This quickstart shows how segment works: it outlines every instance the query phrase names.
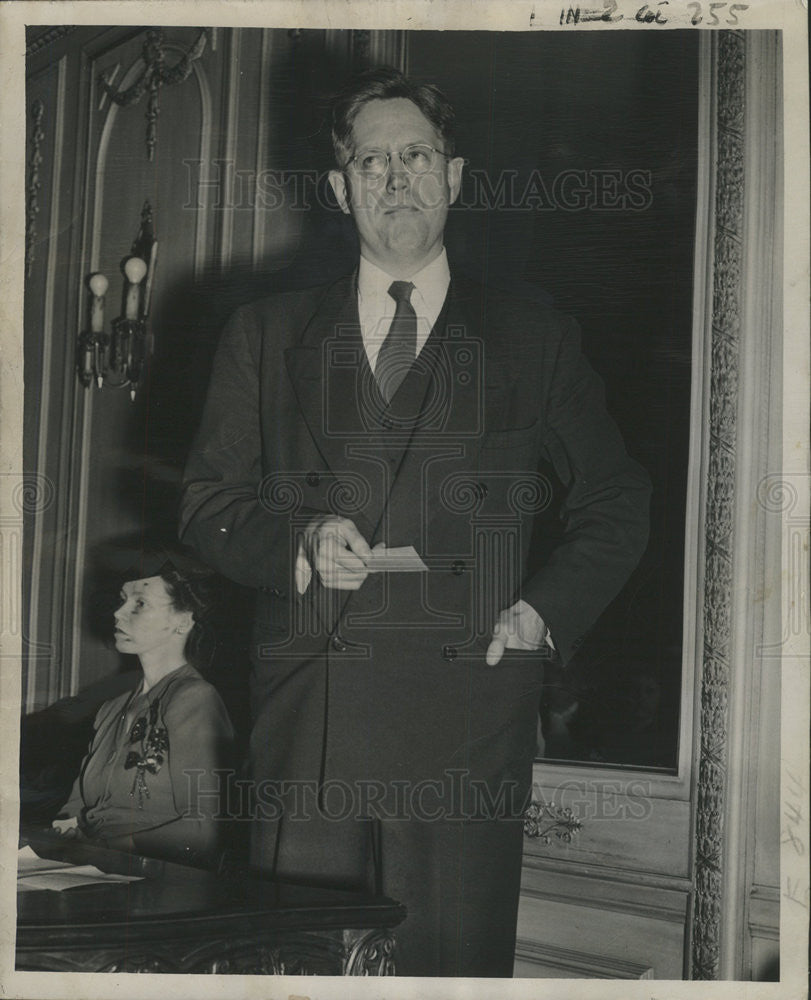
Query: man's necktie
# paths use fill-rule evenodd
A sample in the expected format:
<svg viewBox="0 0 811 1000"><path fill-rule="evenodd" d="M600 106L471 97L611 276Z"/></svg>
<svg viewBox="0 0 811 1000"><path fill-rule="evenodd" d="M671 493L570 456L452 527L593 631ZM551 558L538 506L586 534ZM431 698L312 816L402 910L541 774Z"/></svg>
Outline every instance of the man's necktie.
<svg viewBox="0 0 811 1000"><path fill-rule="evenodd" d="M396 310L386 338L381 347L376 361L375 376L381 392L386 402L390 402L412 365L416 357L417 331L417 319L415 311L410 302L410 296L414 287L413 283L404 281L393 281L389 288L388 292L396 302Z"/></svg>

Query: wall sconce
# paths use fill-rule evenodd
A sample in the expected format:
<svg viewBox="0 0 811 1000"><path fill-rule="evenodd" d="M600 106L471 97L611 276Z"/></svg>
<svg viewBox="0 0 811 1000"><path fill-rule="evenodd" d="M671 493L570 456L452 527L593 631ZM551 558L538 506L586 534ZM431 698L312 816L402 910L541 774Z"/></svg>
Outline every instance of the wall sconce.
<svg viewBox="0 0 811 1000"><path fill-rule="evenodd" d="M99 389L104 385L115 388L130 386L131 400L135 399L146 358L152 352L147 330L147 324L157 252L157 242L154 237L151 208L147 200L143 207L140 229L124 267L125 280L123 302L123 314L112 321L110 335L104 333L104 310L109 281L103 274L97 273L90 277L88 284L90 290L89 329L79 335L79 378L86 388L95 382Z"/></svg>

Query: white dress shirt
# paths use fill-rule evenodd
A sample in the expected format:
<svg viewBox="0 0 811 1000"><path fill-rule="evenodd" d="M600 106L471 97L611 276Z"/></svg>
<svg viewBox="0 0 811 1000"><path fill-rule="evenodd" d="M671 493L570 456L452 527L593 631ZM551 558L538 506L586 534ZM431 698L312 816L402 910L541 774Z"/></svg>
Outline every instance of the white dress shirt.
<svg viewBox="0 0 811 1000"><path fill-rule="evenodd" d="M397 305L388 290L394 278L361 255L358 274L358 307L362 337L370 368L374 371L380 349L388 333ZM420 354L440 313L446 297L450 281L450 275L446 252L444 247L439 256L409 279L415 287L412 291L410 301L417 317L417 333L416 356Z"/></svg>

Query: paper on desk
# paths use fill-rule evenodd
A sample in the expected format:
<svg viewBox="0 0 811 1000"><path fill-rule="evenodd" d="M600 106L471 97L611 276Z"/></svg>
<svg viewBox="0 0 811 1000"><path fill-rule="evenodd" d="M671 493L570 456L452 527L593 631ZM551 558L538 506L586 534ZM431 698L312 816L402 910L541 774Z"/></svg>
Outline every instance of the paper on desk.
<svg viewBox="0 0 811 1000"><path fill-rule="evenodd" d="M403 547L387 548L382 547L373 549L369 558L366 563L366 567L369 572L425 572L429 570L412 545Z"/></svg>
<svg viewBox="0 0 811 1000"><path fill-rule="evenodd" d="M18 849L18 877L40 871L53 871L73 866L71 862L53 860L39 857L29 845Z"/></svg>
<svg viewBox="0 0 811 1000"><path fill-rule="evenodd" d="M77 886L107 883L128 883L144 877L103 872L93 865L74 865L69 862L63 862L41 858L27 845L18 851L18 876L17 883L18 891L47 890L60 891Z"/></svg>

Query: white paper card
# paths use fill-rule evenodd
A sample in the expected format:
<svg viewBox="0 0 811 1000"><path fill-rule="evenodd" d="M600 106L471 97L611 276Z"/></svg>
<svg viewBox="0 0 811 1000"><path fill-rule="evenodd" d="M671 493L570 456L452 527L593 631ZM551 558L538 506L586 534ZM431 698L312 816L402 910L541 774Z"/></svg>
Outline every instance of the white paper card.
<svg viewBox="0 0 811 1000"><path fill-rule="evenodd" d="M377 547L373 549L370 558L366 561L366 566L369 572L427 572L428 568L417 553L413 546L390 548Z"/></svg>

